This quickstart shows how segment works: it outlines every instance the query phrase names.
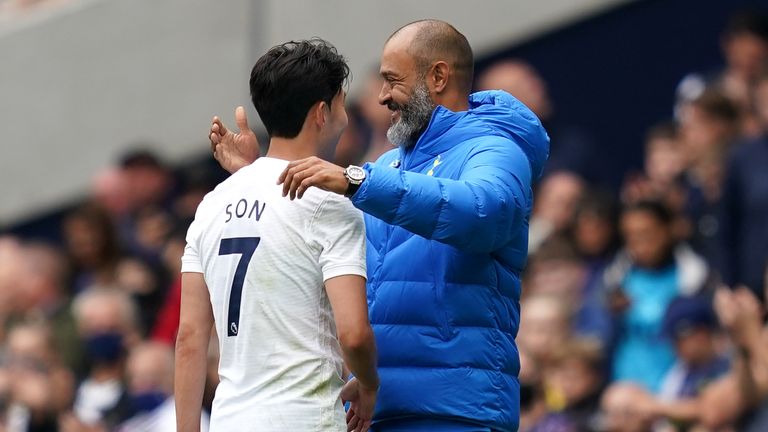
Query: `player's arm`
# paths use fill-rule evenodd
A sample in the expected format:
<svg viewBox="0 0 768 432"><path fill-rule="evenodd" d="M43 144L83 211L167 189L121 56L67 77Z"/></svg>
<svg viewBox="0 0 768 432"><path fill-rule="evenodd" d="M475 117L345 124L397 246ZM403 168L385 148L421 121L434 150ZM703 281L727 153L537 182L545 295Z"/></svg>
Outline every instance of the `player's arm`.
<svg viewBox="0 0 768 432"><path fill-rule="evenodd" d="M365 279L358 275L343 275L328 279L325 283L326 289L333 311L338 337L345 363L355 378L346 384L342 392L342 398L351 402L347 417L349 431L367 431L370 426L379 385L379 380L376 368L376 351L374 335L368 320Z"/></svg>
<svg viewBox="0 0 768 432"><path fill-rule="evenodd" d="M378 388L378 376L376 370L376 352L374 336L368 320L365 279L357 275L345 275L328 279L325 284L326 289L333 311L339 341L346 365L363 386L374 390Z"/></svg>
<svg viewBox="0 0 768 432"><path fill-rule="evenodd" d="M177 432L200 432L200 420L207 367L208 345L214 320L210 302L209 293L202 273L186 272L182 274L182 288L180 322L176 345L175 372L174 389L176 408Z"/></svg>
<svg viewBox="0 0 768 432"><path fill-rule="evenodd" d="M493 251L506 244L519 233L518 228L530 210L532 173L529 161L523 150L510 140L499 137L486 137L482 146L473 151L466 160L460 179L456 180L435 177L376 164L366 164L367 177L351 199L356 207L366 213L393 225L399 226L428 239L433 239L469 252L484 253ZM299 199L309 187L316 187L343 195L349 187L342 168L316 157L290 162L277 181L283 185L283 195Z"/></svg>
<svg viewBox="0 0 768 432"><path fill-rule="evenodd" d="M248 125L246 113L244 107L240 106L236 108L235 115L236 124L240 130L236 133L227 129L219 117L215 116L212 121L211 127L209 133L209 139L214 157L224 169L231 173L238 171L239 169L252 163L259 157L259 146L257 138Z"/></svg>

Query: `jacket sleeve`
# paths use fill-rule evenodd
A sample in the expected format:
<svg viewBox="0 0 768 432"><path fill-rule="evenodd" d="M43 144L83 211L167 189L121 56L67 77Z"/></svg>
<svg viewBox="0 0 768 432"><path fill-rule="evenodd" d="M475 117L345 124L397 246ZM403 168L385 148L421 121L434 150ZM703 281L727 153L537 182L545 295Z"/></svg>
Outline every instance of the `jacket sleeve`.
<svg viewBox="0 0 768 432"><path fill-rule="evenodd" d="M520 148L511 140L499 137L486 137L472 152L465 161L458 180L438 178L376 164L366 164L367 178L352 199L355 206L367 213L390 224L402 227L418 235L444 243L470 253L489 253L502 247L517 235L529 213L531 204L531 170L528 158Z"/></svg>

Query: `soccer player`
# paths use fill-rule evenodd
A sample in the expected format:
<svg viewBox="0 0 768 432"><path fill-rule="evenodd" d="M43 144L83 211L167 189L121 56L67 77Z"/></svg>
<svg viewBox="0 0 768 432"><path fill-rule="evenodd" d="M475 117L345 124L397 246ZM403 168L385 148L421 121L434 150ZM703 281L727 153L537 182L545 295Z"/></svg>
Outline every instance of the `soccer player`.
<svg viewBox="0 0 768 432"><path fill-rule="evenodd" d="M352 431L368 430L379 384L375 364L376 354L373 335L368 319L365 286L365 236L362 214L343 196L313 188L300 201L284 198L276 180L290 161L318 154L325 145L335 144L347 124L342 87L349 73L344 58L327 42L317 39L276 45L255 63L249 85L253 102L271 138L268 154L229 178L203 199L188 233L183 261L181 315L176 350L175 390L178 431L199 431L208 342L213 324L218 334L220 354L219 374L221 379L214 398L211 419L211 431L347 431L341 396L352 403L346 419ZM239 107L235 116L242 131L249 131L243 109ZM342 358L356 378L344 385Z"/></svg>
<svg viewBox="0 0 768 432"><path fill-rule="evenodd" d="M384 80L378 102L392 110L392 125L387 133L391 142L399 146L366 166L343 168L314 156L291 162L281 176L284 194L297 199L315 188L349 196L354 205L365 213L368 247L370 316L378 347L381 384L373 428L376 432L471 432L515 432L519 425L519 359L515 343L520 313L521 274L527 258L529 217L533 202L531 185L541 174L549 149L549 138L535 114L505 91L470 92L473 81L473 56L467 39L450 24L437 20L423 20L406 25L392 34L385 44L379 69ZM243 158L244 135L220 135L217 125L212 125L210 138L217 160L231 172L237 171L236 164L227 163ZM357 182L351 190L344 177Z"/></svg>

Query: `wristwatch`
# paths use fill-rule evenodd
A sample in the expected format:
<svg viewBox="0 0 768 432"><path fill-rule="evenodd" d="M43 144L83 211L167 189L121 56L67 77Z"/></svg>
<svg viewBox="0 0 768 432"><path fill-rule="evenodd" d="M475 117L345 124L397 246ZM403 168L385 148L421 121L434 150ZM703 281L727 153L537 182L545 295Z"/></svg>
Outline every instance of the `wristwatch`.
<svg viewBox="0 0 768 432"><path fill-rule="evenodd" d="M354 165L350 165L344 170L344 174L349 184L344 196L349 197L353 196L357 191L362 183L366 178L366 172L363 168Z"/></svg>

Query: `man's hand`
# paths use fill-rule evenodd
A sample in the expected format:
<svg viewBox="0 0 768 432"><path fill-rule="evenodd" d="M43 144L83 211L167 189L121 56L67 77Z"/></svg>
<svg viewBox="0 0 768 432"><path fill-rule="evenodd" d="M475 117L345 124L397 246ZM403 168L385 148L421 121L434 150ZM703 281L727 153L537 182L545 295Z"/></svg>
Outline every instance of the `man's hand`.
<svg viewBox="0 0 768 432"><path fill-rule="evenodd" d="M237 134L227 129L218 116L214 116L210 130L209 137L214 157L226 171L233 173L241 168L250 164L256 160L259 156L259 145L256 136L248 126L246 113L244 107L240 106L235 109L235 120L239 130Z"/></svg>
<svg viewBox="0 0 768 432"><path fill-rule="evenodd" d="M345 384L342 390L341 395L342 400L350 402L350 407L347 413L346 419L348 432L366 432L370 428L378 389L371 389L364 387L355 377Z"/></svg>
<svg viewBox="0 0 768 432"><path fill-rule="evenodd" d="M762 328L762 308L756 296L747 287L739 287L732 291L726 287L720 287L715 294L714 303L715 310L721 323L729 332L735 341L743 348L749 349L760 343Z"/></svg>
<svg viewBox="0 0 768 432"><path fill-rule="evenodd" d="M333 192L342 195L346 192L349 184L344 174L344 168L340 167L336 165L313 156L308 158L290 162L278 179L277 185L283 184L283 196L289 195L291 200L302 197L306 190L310 187L317 187L323 190Z"/></svg>

